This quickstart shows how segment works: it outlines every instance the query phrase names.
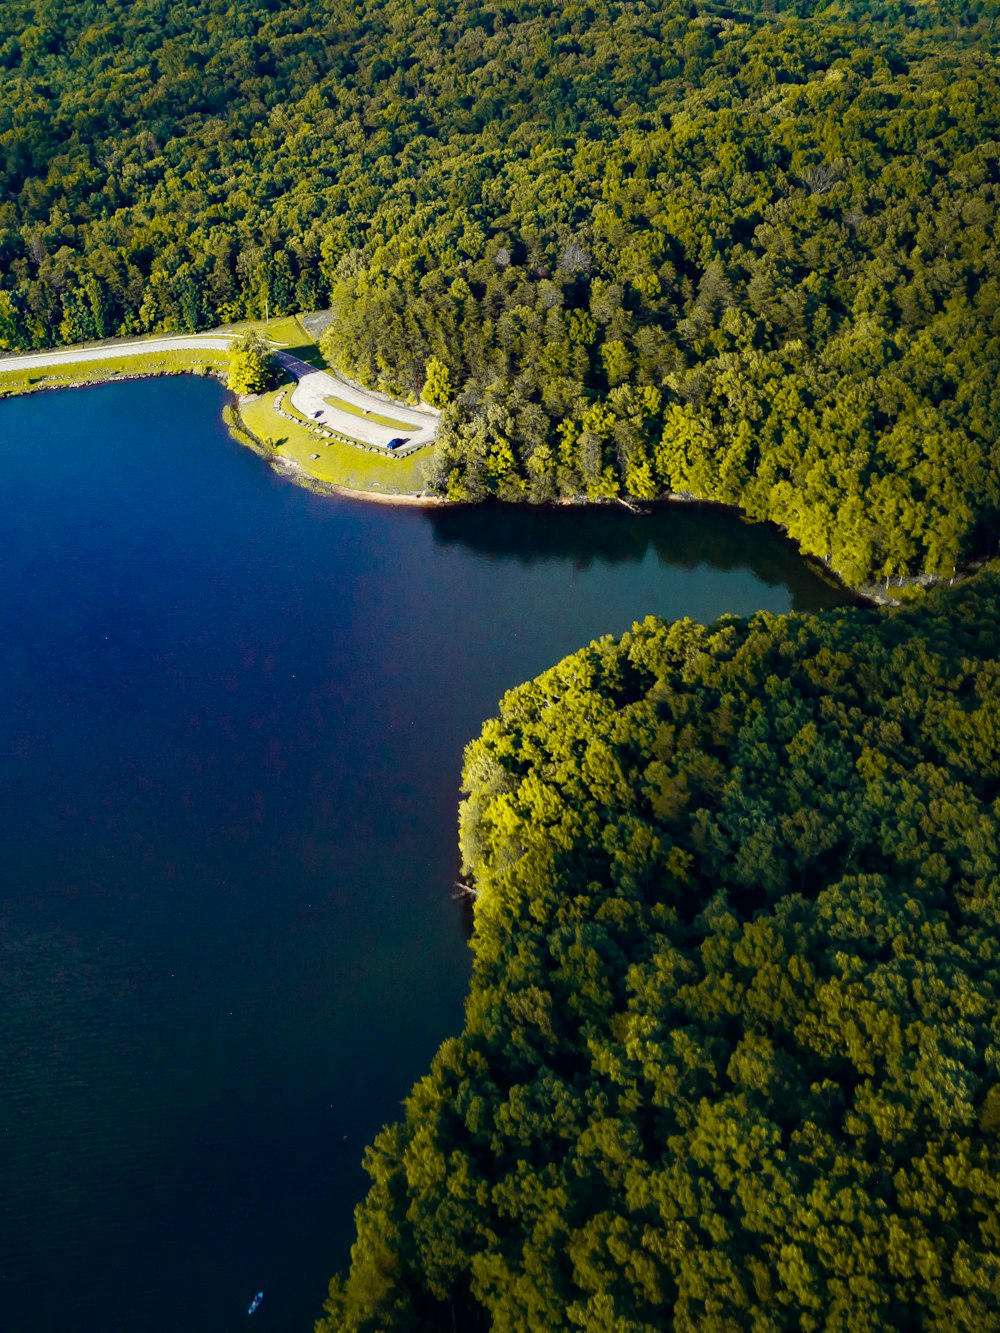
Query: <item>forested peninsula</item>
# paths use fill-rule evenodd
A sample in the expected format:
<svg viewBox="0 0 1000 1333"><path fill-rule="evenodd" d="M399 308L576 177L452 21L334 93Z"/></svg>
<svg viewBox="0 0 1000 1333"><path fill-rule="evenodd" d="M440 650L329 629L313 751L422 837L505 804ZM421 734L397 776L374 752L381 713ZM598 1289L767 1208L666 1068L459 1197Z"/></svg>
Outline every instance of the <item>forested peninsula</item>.
<svg viewBox="0 0 1000 1333"><path fill-rule="evenodd" d="M0 57L0 348L19 349L146 331L184 330L329 305L336 315L324 348L333 364L366 384L404 393L425 390L447 409L429 485L451 499L651 498L672 492L739 506L752 518L773 520L850 582L923 574L950 576L964 560L995 549L1000 505L997 210L999 89L995 5L984 0L692 3L461 3L442 9L419 0L293 8L262 0L8 0Z"/></svg>
<svg viewBox="0 0 1000 1333"><path fill-rule="evenodd" d="M508 695L466 755L461 834L464 869L476 885L473 981L462 1036L446 1042L406 1104L404 1120L381 1134L366 1161L373 1179L346 1283L334 1282L322 1333L350 1330L724 1330L996 1330L1000 1285L1000 577L993 574L894 614L852 609L807 616L724 618L711 626L647 620L617 642L606 637Z"/></svg>

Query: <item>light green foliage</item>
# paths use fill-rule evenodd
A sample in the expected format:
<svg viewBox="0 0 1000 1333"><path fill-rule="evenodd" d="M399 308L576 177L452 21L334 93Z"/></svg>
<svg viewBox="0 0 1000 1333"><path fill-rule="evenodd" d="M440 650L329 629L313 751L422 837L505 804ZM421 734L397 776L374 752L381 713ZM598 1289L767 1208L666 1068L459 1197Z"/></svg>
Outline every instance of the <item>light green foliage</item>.
<svg viewBox="0 0 1000 1333"><path fill-rule="evenodd" d="M435 357L431 357L427 362L422 397L431 407L444 408L451 401L453 392L448 367L441 361Z"/></svg>
<svg viewBox="0 0 1000 1333"><path fill-rule="evenodd" d="M634 1330L996 1329L1000 1123L1000 577L986 577L891 617L854 609L810 617L727 618L710 627L648 620L618 642L603 639L508 695L467 752L460 838L465 871L476 883L474 974L462 1037L448 1042L368 1161L374 1188L359 1213L354 1263L319 1329L564 1328Z"/></svg>
<svg viewBox="0 0 1000 1333"><path fill-rule="evenodd" d="M229 388L235 393L242 395L258 394L273 386L279 370L265 340L257 332L249 331L233 342L230 352Z"/></svg>
<svg viewBox="0 0 1000 1333"><path fill-rule="evenodd" d="M0 290L0 350L4 351L16 348L21 345L21 319L16 303L9 292Z"/></svg>

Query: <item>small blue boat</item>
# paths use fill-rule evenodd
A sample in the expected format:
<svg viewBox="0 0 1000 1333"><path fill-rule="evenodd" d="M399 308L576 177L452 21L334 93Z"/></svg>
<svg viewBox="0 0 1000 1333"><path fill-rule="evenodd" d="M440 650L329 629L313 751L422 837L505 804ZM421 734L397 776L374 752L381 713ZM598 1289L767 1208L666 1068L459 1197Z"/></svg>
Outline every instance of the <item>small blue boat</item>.
<svg viewBox="0 0 1000 1333"><path fill-rule="evenodd" d="M252 1315L257 1310L263 1299L264 1293L261 1291L257 1293L249 1307L248 1311L248 1315Z"/></svg>

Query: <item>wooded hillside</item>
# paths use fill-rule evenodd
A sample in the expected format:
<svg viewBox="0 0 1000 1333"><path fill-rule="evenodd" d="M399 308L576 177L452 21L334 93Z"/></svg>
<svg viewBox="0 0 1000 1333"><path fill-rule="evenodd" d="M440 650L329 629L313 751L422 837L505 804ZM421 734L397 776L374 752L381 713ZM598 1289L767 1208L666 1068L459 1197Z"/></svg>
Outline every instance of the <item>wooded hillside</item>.
<svg viewBox="0 0 1000 1333"><path fill-rule="evenodd" d="M7 0L0 51L0 349L148 330L198 328L238 318L334 304L337 317L326 351L343 370L397 392L419 391L432 364L438 400L452 397L434 484L453 498L651 497L669 489L741 505L754 518L772 518L851 581L925 571L947 575L969 554L995 551L1000 503L997 215L998 161L995 5L982 1L706 4L462 2L442 10L421 0L289 7L263 0Z"/></svg>

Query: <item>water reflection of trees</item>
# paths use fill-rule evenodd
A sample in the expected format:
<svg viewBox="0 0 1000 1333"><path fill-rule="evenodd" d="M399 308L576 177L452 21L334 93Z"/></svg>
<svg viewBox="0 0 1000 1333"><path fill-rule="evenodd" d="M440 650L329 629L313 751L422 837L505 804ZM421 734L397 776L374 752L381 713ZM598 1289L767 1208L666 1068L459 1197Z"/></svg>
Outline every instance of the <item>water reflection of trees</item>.
<svg viewBox="0 0 1000 1333"><path fill-rule="evenodd" d="M804 561L794 544L771 525L749 524L734 514L713 506L662 504L636 515L619 506L568 507L546 506L534 507L497 504L449 507L428 511L436 544L460 546L490 560L512 560L525 565L566 561L582 572L597 564L614 565L643 562L652 549L662 566L687 570L703 567L718 571L747 570L768 586L788 586L794 609L804 610L852 599L851 594L834 586L817 568Z"/></svg>

